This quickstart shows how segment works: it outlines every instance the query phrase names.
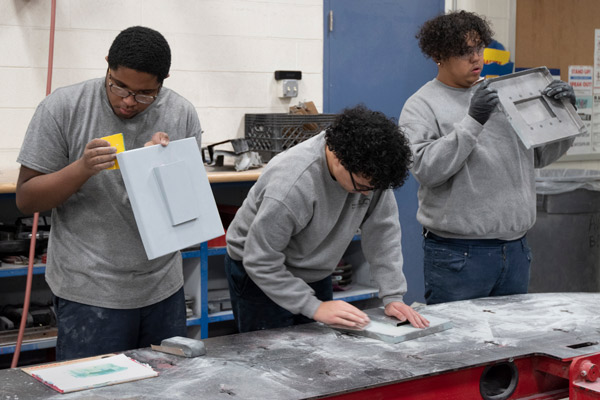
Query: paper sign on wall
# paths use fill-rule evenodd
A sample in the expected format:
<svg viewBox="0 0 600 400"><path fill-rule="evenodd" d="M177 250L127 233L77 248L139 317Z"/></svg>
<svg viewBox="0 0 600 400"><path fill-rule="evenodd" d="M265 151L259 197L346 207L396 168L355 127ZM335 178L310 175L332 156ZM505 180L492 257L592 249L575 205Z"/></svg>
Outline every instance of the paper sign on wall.
<svg viewBox="0 0 600 400"><path fill-rule="evenodd" d="M593 147L592 134L593 94L592 96L594 66L576 65L569 66L568 83L573 87L576 98L576 104L577 112L587 131L576 137L575 141L571 148L568 150L567 155L572 155L587 154L594 151Z"/></svg>

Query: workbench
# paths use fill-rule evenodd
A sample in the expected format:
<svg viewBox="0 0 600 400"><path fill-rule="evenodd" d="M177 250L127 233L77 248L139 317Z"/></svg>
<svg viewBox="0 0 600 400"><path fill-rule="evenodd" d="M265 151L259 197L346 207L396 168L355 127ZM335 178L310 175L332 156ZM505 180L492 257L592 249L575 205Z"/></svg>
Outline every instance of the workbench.
<svg viewBox="0 0 600 400"><path fill-rule="evenodd" d="M232 320L233 316L232 311L209 311L209 276L213 276L213 283L224 284L226 295L229 296L222 263L217 263L216 267L209 271L209 258L214 256L221 257L225 254L226 250L221 243L215 247L209 247L208 243L204 242L193 248L182 251L183 264L185 280L184 286L185 294L197 299L192 308L194 314L187 319L188 331L188 336L196 338L205 338L209 336L209 324ZM232 164L223 166L206 166L207 175L217 203L230 204L241 204L247 193L263 171L264 167L245 171L235 171ZM334 298L352 302L375 298L378 293L378 289L369 284L368 266L359 255L359 264L355 264L355 278L351 290L334 293ZM0 171L0 199L4 198L17 213L14 201L18 169ZM0 270L0 294L3 290L1 279L7 277L24 276L28 273L26 266L9 266L5 264ZM56 339L53 337L47 340L29 343L25 343L23 350L34 350L43 349L55 346ZM0 346L0 354L8 354L14 352L14 345ZM42 264L35 264L34 269L34 275L43 275L46 267ZM359 244L352 244L353 254L358 254ZM360 236L356 236L353 242L358 242Z"/></svg>
<svg viewBox="0 0 600 400"><path fill-rule="evenodd" d="M208 336L209 323L229 320L233 318L231 312L209 315L207 289L208 291L208 262L209 256L224 254L225 248L209 248L204 241L198 248L182 252L186 275L185 292L198 300L193 307L194 315L187 319L189 335L200 338ZM227 165L220 167L206 166L208 178L213 188L229 188L238 192L245 193L259 177L262 172L263 168L252 169L245 171L235 171L232 165ZM16 208L15 199L16 185L19 169L0 170L0 197L1 205L0 214L7 220L2 222L11 222L22 214ZM13 265L0 263L0 308L6 301L5 297L15 292L24 292L25 287L23 282L23 287L9 287L4 278L23 277L27 275L27 266ZM23 344L22 351L39 350L55 347L56 339L52 334L45 339L27 341ZM34 264L33 274L40 276L41 286L46 287L42 277L45 272L45 264ZM0 354L12 354L15 348L14 344L0 344ZM22 296L15 301L22 301ZM240 193L240 204L243 199Z"/></svg>
<svg viewBox="0 0 600 400"><path fill-rule="evenodd" d="M423 313L451 320L454 328L435 334L396 344L342 333L319 323L204 339L207 355L195 358L186 358L155 352L147 348L127 351L127 355L151 366L159 373L159 377L68 394L59 394L18 369L0 370L0 400L93 398L97 400L131 398L142 399L312 399L328 397L344 399L390 399L394 398L437 399L460 399L481 398L479 391L482 377L489 378L488 385L514 384L514 394L509 398L520 398L544 391L560 398L569 397L569 382L582 382L584 373L576 370L579 380L569 377L570 369L582 367L584 359L596 364L586 370L591 376L599 362L600 316L598 309L600 293L560 293L556 294L531 294L479 299L428 306ZM516 381L508 376L513 369L518 372Z"/></svg>
<svg viewBox="0 0 600 400"><path fill-rule="evenodd" d="M263 168L254 169L245 171L235 171L231 166L219 167L215 167L207 166L206 169L208 178L210 183L250 182L256 181L262 172ZM0 193L16 193L16 183L18 178L19 170L17 169L10 169L8 170L0 170Z"/></svg>

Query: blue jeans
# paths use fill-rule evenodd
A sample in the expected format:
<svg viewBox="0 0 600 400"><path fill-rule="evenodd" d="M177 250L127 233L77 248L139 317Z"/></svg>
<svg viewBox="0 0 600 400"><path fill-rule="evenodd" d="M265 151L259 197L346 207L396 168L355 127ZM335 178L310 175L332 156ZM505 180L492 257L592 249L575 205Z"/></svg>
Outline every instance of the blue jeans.
<svg viewBox="0 0 600 400"><path fill-rule="evenodd" d="M139 348L148 347L152 344L159 345L162 340L170 337L187 335L185 301L183 288L168 298L155 304L137 309L114 309L90 306L54 296L54 307L57 317L58 334L56 352L56 361L93 356Z"/></svg>
<svg viewBox="0 0 600 400"><path fill-rule="evenodd" d="M493 239L485 240L467 240L442 238L428 232L423 242L424 258L425 297L427 304L432 304L485 297L527 293L532 255L525 237L511 241L506 241Z"/></svg>
<svg viewBox="0 0 600 400"><path fill-rule="evenodd" d="M248 276L242 262L231 259L228 255L225 255L224 263L229 286L232 308L237 328L241 332L245 332L291 326L315 321L302 315L295 315L273 302ZM315 292L316 297L322 301L332 300L333 296L331 275L322 280L308 284Z"/></svg>

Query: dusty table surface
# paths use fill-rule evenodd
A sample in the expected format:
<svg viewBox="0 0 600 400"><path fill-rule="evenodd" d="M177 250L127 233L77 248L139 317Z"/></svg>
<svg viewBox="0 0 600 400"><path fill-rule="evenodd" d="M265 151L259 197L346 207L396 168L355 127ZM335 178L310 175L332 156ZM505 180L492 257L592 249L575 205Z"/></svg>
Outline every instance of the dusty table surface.
<svg viewBox="0 0 600 400"><path fill-rule="evenodd" d="M125 352L132 358L147 363L159 372L159 377L68 394L60 394L32 378L19 369L0 370L0 400L18 400L43 398L54 399L84 398L89 399L232 399L309 399L382 385L531 354L542 354L559 359L600 352L599 345L573 349L567 346L587 342L597 342L600 335L600 315L597 311L600 293L556 293L519 295L480 299L428 306L422 313L452 320L453 329L397 344L390 344L373 339L344 334L317 323L287 328L218 337L204 340L207 351L205 356L188 359L143 349Z"/></svg>

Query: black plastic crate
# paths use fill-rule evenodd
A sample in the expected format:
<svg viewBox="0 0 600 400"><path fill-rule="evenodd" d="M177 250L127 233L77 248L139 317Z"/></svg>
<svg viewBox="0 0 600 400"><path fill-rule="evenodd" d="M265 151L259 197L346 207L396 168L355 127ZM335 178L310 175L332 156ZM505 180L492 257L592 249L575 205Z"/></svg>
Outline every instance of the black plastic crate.
<svg viewBox="0 0 600 400"><path fill-rule="evenodd" d="M250 150L258 152L265 163L277 154L311 137L316 135L331 125L337 116L336 114L301 115L279 113L265 113L263 114L245 114L245 137L248 143Z"/></svg>

